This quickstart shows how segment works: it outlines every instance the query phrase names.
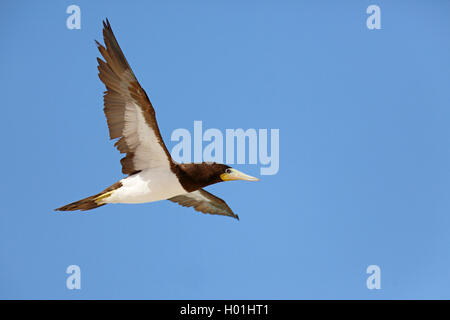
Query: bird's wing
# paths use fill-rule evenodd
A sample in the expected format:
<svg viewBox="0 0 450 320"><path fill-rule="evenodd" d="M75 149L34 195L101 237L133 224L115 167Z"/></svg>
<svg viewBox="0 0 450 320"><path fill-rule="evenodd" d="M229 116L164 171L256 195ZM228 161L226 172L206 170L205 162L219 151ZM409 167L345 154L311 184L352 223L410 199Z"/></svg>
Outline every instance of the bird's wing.
<svg viewBox="0 0 450 320"><path fill-rule="evenodd" d="M169 199L170 201L175 202L185 207L193 207L197 211L205 213L230 216L239 220L238 215L234 214L230 208L225 201L202 189L200 189L195 191L181 195L176 196Z"/></svg>
<svg viewBox="0 0 450 320"><path fill-rule="evenodd" d="M147 168L170 166L172 159L162 139L157 123L153 107L146 93L140 85L126 59L114 35L108 20L103 23L103 34L105 47L96 41L97 46L104 60L97 58L98 63L99 77L107 89L104 94L104 111L109 129L110 139L118 139L115 144L120 153L127 153L121 160L123 174L132 174Z"/></svg>

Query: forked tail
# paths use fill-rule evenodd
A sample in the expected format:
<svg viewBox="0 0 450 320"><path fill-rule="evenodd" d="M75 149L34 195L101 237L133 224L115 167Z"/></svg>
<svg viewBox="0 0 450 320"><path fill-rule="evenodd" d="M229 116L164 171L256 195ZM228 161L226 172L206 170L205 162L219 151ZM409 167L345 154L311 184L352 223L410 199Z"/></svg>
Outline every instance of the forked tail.
<svg viewBox="0 0 450 320"><path fill-rule="evenodd" d="M84 211L94 209L107 204L102 202L102 200L110 196L113 191L121 187L122 185L119 181L113 185L109 187L101 192L97 194L80 200L66 205L59 208L55 209L55 211L72 211L79 210Z"/></svg>

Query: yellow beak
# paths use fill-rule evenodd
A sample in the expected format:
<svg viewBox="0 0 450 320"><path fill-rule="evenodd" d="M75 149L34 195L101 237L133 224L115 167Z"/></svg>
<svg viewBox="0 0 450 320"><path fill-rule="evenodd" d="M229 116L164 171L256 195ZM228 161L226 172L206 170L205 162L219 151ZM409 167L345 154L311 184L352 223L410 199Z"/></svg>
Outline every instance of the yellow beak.
<svg viewBox="0 0 450 320"><path fill-rule="evenodd" d="M250 176L239 171L235 169L231 169L230 167L230 173L224 173L220 175L220 178L224 181L242 180L251 181L259 181L259 179L255 177Z"/></svg>

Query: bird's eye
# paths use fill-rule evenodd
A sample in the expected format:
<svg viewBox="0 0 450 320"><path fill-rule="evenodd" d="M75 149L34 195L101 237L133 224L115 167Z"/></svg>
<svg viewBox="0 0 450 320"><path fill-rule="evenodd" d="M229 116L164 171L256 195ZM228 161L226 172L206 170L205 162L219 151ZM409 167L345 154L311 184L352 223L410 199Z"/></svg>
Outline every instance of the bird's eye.
<svg viewBox="0 0 450 320"><path fill-rule="evenodd" d="M224 173L231 174L231 172L232 172L230 168L228 168L224 171L226 172Z"/></svg>

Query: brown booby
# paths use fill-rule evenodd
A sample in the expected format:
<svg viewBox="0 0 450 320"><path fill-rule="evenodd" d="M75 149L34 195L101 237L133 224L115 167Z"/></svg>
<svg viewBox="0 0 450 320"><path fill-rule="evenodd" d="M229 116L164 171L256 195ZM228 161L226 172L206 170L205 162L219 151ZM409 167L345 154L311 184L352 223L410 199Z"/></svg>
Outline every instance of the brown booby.
<svg viewBox="0 0 450 320"><path fill-rule="evenodd" d="M122 172L128 176L97 194L56 209L60 211L89 210L111 203L143 203L164 200L169 200L204 213L230 216L238 219L225 201L204 190L204 187L223 181L240 180L256 181L260 179L245 174L224 164L206 162L181 164L174 161L164 143L157 124L154 109L146 93L137 80L122 51L114 35L107 18L103 23L103 30L104 46L96 41L97 46L103 59L97 58L98 63L99 77L106 87L104 95L104 111L109 129L110 140L118 139L115 143L115 147L121 152L127 155L121 159Z"/></svg>

